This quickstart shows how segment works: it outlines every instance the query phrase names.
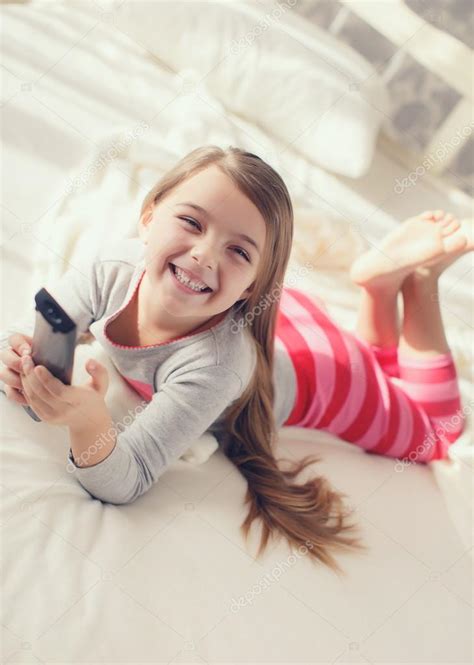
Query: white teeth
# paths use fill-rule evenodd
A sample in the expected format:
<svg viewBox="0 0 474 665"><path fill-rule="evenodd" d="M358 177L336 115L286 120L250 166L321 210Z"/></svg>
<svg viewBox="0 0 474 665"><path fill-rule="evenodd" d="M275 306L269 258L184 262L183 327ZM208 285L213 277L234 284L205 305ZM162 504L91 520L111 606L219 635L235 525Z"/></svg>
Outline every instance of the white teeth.
<svg viewBox="0 0 474 665"><path fill-rule="evenodd" d="M203 283L191 281L179 267L175 266L175 275L178 280L194 290L200 292L208 286Z"/></svg>

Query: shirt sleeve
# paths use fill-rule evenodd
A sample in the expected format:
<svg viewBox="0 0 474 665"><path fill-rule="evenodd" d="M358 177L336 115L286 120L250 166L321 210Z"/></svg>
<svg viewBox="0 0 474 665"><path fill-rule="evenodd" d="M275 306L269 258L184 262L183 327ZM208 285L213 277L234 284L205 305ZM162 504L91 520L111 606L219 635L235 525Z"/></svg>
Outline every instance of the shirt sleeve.
<svg viewBox="0 0 474 665"><path fill-rule="evenodd" d="M43 285L38 285L37 292L43 287L47 289L76 324L79 334L86 331L94 320L98 307L98 296L100 292L100 286L98 282L98 272L100 263L95 257L78 261L69 267L65 274ZM34 298L31 304L25 308L25 314L0 332L0 348L5 348L9 346L8 339L13 332L21 332L33 336L36 314Z"/></svg>
<svg viewBox="0 0 474 665"><path fill-rule="evenodd" d="M93 466L77 466L69 448L69 467L80 483L93 497L105 502L116 504L131 503L150 488L171 463L178 459L190 446L193 442L203 435L233 401L238 398L242 390L242 382L237 372L222 366L214 365L186 372L174 378L170 377L154 395L152 399L127 429L119 432L120 424L116 423L117 436L115 447L104 460Z"/></svg>
<svg viewBox="0 0 474 665"><path fill-rule="evenodd" d="M76 324L78 336L88 330L89 326L95 319L98 310L100 289L99 278L100 263L96 256L85 259L76 260L60 278L56 278L45 284L38 286L37 291L44 286L51 294ZM33 337L36 318L35 302L33 298L31 306L26 308L24 316L13 322L6 328L0 332L0 349L9 348L9 338L15 331ZM4 393L4 382L0 379L0 390Z"/></svg>

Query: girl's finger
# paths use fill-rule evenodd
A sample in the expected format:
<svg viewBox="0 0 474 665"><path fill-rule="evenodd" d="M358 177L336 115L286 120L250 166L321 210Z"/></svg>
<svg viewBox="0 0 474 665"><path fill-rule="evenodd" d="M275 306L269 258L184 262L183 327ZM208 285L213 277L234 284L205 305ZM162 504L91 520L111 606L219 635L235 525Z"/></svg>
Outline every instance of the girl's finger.
<svg viewBox="0 0 474 665"><path fill-rule="evenodd" d="M20 372L20 356L10 347L6 348L8 349L3 349L0 353L0 360L11 370L15 372Z"/></svg>
<svg viewBox="0 0 474 665"><path fill-rule="evenodd" d="M28 382L31 391L40 398L46 402L49 398L50 394L44 386L40 380L37 374L37 367L33 364L31 359L26 360L30 365L27 369L27 365L22 358L22 368L24 375Z"/></svg>
<svg viewBox="0 0 474 665"><path fill-rule="evenodd" d="M65 394L65 385L50 372L48 370L46 367L40 365L35 368L35 374L38 379L54 398L66 402L64 398Z"/></svg>
<svg viewBox="0 0 474 665"><path fill-rule="evenodd" d="M22 377L23 393L27 400L29 405L30 405L40 418L44 419L45 413L47 417L52 415L52 406L40 396L38 394L32 384L32 377L33 371L31 373Z"/></svg>
<svg viewBox="0 0 474 665"><path fill-rule="evenodd" d="M39 366L34 366L31 359L27 359L27 361L30 365L30 369L26 369L26 364L24 359L22 359L22 370L29 381L29 384L36 395L46 403L57 401L58 396L49 390L44 380L44 372L47 372L46 368Z"/></svg>
<svg viewBox="0 0 474 665"><path fill-rule="evenodd" d="M28 406L28 402L25 398L20 392L20 391L5 384L4 388L7 398L24 406Z"/></svg>
<svg viewBox="0 0 474 665"><path fill-rule="evenodd" d="M22 355L22 350L23 346L27 346L31 349L32 344L33 340L31 336L20 333L14 332L8 339L9 344L16 353L20 356Z"/></svg>
<svg viewBox="0 0 474 665"><path fill-rule="evenodd" d="M15 372L5 366L0 366L0 379L4 381L8 385L17 389L21 388L21 381L18 373Z"/></svg>
<svg viewBox="0 0 474 665"><path fill-rule="evenodd" d="M41 398L45 401L59 401L64 402L64 392L65 388L64 384L51 374L46 367L39 365L35 366L31 358L21 358L21 376L25 375L30 377L30 383L32 387ZM27 369L28 363L32 369Z"/></svg>

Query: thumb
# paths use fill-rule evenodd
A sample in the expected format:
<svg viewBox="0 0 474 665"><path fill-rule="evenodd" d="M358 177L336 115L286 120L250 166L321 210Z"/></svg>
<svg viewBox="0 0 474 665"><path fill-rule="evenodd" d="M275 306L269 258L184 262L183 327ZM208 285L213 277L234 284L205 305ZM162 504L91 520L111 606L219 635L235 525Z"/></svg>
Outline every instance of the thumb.
<svg viewBox="0 0 474 665"><path fill-rule="evenodd" d="M106 394L109 382L107 368L96 360L89 360L86 365L86 369L92 378L92 387L102 394Z"/></svg>

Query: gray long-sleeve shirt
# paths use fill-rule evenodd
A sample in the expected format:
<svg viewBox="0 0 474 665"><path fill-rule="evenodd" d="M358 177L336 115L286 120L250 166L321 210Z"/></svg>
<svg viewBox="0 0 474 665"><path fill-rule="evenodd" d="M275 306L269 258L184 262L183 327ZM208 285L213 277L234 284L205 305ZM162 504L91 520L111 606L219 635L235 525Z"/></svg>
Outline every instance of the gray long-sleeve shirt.
<svg viewBox="0 0 474 665"><path fill-rule="evenodd" d="M106 326L128 305L145 271L144 246L139 238L119 240L69 270L60 279L46 287L75 322L79 333L89 330L103 347L120 374L143 396L146 406L129 426L117 434L116 446L104 460L93 466L77 467L70 448L68 457L78 481L94 497L109 503L130 503L150 488L171 462L175 461L206 431L213 432L220 444L226 435L223 423L226 411L244 392L254 372L256 354L248 326L238 326L239 315L232 307L225 318L210 329L156 345L137 347L118 345L107 336ZM278 428L286 421L295 403L297 383L294 367L284 345L276 344L274 373L275 391L275 417ZM8 337L15 331L33 335L35 308L21 330L14 326L3 332L0 339L0 348L8 347Z"/></svg>

